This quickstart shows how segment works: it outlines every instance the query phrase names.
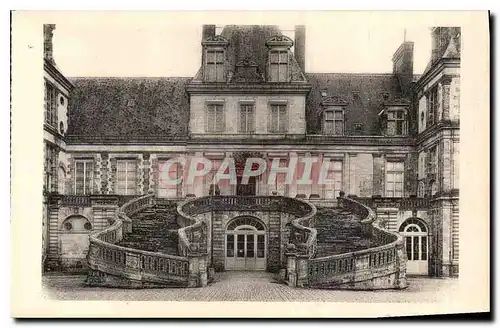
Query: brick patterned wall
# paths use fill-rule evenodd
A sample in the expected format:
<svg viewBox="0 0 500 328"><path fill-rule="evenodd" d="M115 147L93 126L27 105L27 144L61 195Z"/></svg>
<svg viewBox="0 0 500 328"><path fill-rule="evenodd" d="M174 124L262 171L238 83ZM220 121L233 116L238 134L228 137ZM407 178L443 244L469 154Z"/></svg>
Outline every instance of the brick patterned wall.
<svg viewBox="0 0 500 328"><path fill-rule="evenodd" d="M224 242L225 244L225 234L223 222L223 213L213 213L213 234L212 238L213 246L213 260L212 264L213 268L217 271L223 271L225 267L225 256L224 251L225 247Z"/></svg>
<svg viewBox="0 0 500 328"><path fill-rule="evenodd" d="M108 162L108 194L115 194L116 187L116 180L117 162L116 158L112 157L111 157Z"/></svg>
<svg viewBox="0 0 500 328"><path fill-rule="evenodd" d="M149 172L149 192L153 192L157 193L158 191L159 172L158 163L158 158L153 154L150 159L149 164L150 167Z"/></svg>
<svg viewBox="0 0 500 328"><path fill-rule="evenodd" d="M137 159L136 164L137 162L136 171L136 188L136 192L139 196L140 195L144 194L144 163L143 156L144 155L140 154Z"/></svg>
<svg viewBox="0 0 500 328"><path fill-rule="evenodd" d="M418 153L414 152L407 153L404 163L404 179L405 197L408 197L412 195L417 195L418 181L417 182L418 162Z"/></svg>
<svg viewBox="0 0 500 328"><path fill-rule="evenodd" d="M269 230L268 235L267 266L267 270L271 272L275 272L279 271L280 267L280 251L281 247L280 238L281 229L280 231L281 221L281 213L277 212L270 212L269 215Z"/></svg>
<svg viewBox="0 0 500 328"><path fill-rule="evenodd" d="M102 164L101 160L102 162L101 154L96 154L94 157L94 178L93 182L94 186L93 191L94 194L101 194L102 192L102 170L101 168Z"/></svg>

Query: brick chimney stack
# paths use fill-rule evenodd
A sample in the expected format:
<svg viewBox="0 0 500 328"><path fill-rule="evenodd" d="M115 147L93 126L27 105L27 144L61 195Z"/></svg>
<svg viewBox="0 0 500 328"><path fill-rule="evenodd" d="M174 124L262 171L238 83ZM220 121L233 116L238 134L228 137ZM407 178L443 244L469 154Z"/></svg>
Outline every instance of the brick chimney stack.
<svg viewBox="0 0 500 328"><path fill-rule="evenodd" d="M202 32L202 41L210 37L211 37L215 36L216 32L216 25L203 25Z"/></svg>
<svg viewBox="0 0 500 328"><path fill-rule="evenodd" d="M55 24L44 24L44 58L48 60L53 63L54 63L53 52L53 32L55 29Z"/></svg>
<svg viewBox="0 0 500 328"><path fill-rule="evenodd" d="M305 46L306 30L304 25L296 25L295 28L294 52L295 57L297 61L303 72L305 72Z"/></svg>
<svg viewBox="0 0 500 328"><path fill-rule="evenodd" d="M394 54L392 59L393 63L393 73L398 79L400 83L402 90L404 94L408 91L413 79L413 65L414 47L414 43L409 41L404 41L396 51Z"/></svg>

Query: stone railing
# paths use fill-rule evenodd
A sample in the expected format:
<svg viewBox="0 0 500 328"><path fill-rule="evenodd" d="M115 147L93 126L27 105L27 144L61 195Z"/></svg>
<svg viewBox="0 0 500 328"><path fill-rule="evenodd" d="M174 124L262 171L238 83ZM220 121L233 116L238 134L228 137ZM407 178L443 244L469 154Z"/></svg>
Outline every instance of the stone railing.
<svg viewBox="0 0 500 328"><path fill-rule="evenodd" d="M374 209L379 208L397 208L403 210L410 210L427 209L431 207L430 203L431 203L429 198L419 198L415 197L405 198L394 198L382 197L360 198L356 197L355 199L360 202L369 207Z"/></svg>
<svg viewBox="0 0 500 328"><path fill-rule="evenodd" d="M282 196L209 196L187 200L178 206L179 217L178 222L182 228L178 230L179 234L179 246L180 254L187 254L191 252L205 252L207 248L206 232L207 224L195 216L212 211L276 211L288 213L299 217L292 221L292 236L291 241L295 247L299 249L302 254L306 254L311 258L313 257L316 249L316 229L314 229L314 216L316 212L315 206L305 201Z"/></svg>
<svg viewBox="0 0 500 328"><path fill-rule="evenodd" d="M192 272L196 270L199 259L195 257L183 257L139 250L115 245L123 239L124 233L131 232L132 227L130 216L155 205L155 196L151 194L137 198L124 204L116 213L109 227L89 236L90 245L87 257L90 269L86 284L102 286L121 286L125 284L128 287L146 286L158 284L167 285L188 286L192 287L199 286L198 277L193 277Z"/></svg>
<svg viewBox="0 0 500 328"><path fill-rule="evenodd" d="M407 287L406 274L406 257L402 238L399 234L390 232L378 226L375 221L376 217L374 212L370 208L354 199L346 198L342 192L339 201L341 207L348 210L361 219L364 232L369 234L373 242L379 246L360 251L311 259L292 252L287 254L288 285L306 287L361 289L378 289L403 288Z"/></svg>

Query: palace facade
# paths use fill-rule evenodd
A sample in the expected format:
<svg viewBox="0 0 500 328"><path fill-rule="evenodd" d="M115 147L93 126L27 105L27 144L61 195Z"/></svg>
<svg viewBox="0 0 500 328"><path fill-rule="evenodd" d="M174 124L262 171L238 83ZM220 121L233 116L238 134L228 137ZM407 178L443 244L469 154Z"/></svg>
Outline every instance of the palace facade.
<svg viewBox="0 0 500 328"><path fill-rule="evenodd" d="M108 227L119 206L142 195L154 194L156 198L178 202L188 198L207 196L216 189L219 195L248 197L279 195L308 201L319 208L336 207L340 191L373 209L380 225L389 231L402 234L407 260L407 273L434 276L458 276L459 250L459 192L460 28L438 27L432 29L432 56L423 75L413 74L414 43L404 41L392 56L393 72L376 74L331 73L309 73L305 71L306 30L305 26L296 26L293 39L286 36L276 26L226 26L217 35L215 25L203 25L202 36L201 68L193 77L124 78L65 78L55 64L52 47L53 25L45 25L45 114L44 133L45 159L43 265L46 270L85 270L90 235ZM272 254L273 214L269 212L256 221L227 217L220 222L221 241L212 228L209 244L220 243L221 250L212 250L210 259L217 270L246 269L269 269L283 262L284 252ZM269 171L243 184L241 180L245 158L260 157L271 166L287 167L292 160L298 159L297 172L303 172L306 161L330 162L327 172L328 183L321 185L314 176L311 184L298 184L296 176L289 185L284 174L278 174L273 183L268 183ZM162 166L171 158L183 158L186 162L195 157L209 158L213 165L207 177L212 178L225 157L234 158L238 177L236 185L221 180L215 189L210 178L187 183L185 165L169 165L168 176L182 179L179 185L162 184ZM242 226L252 226L252 233L227 234ZM238 257L240 238L245 250L244 256ZM284 226L277 225L278 235Z"/></svg>

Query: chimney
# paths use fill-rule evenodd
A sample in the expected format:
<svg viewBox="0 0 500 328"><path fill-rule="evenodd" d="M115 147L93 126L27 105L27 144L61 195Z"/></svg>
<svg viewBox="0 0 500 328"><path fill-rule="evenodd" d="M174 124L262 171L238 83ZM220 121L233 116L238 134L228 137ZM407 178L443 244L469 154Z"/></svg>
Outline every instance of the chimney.
<svg viewBox="0 0 500 328"><path fill-rule="evenodd" d="M305 72L305 46L306 30L304 25L298 25L295 28L294 54L297 61L303 72Z"/></svg>
<svg viewBox="0 0 500 328"><path fill-rule="evenodd" d="M214 37L216 32L216 26L214 25L203 25L202 32L202 41L205 40L210 37Z"/></svg>
<svg viewBox="0 0 500 328"><path fill-rule="evenodd" d="M394 54L392 59L393 63L393 73L398 79L400 83L403 94L407 94L407 92L412 82L413 78L413 63L414 43L409 41L405 41L399 47Z"/></svg>
<svg viewBox="0 0 500 328"><path fill-rule="evenodd" d="M55 29L55 24L44 24L44 58L48 60L53 63L54 63L53 54L53 32Z"/></svg>

